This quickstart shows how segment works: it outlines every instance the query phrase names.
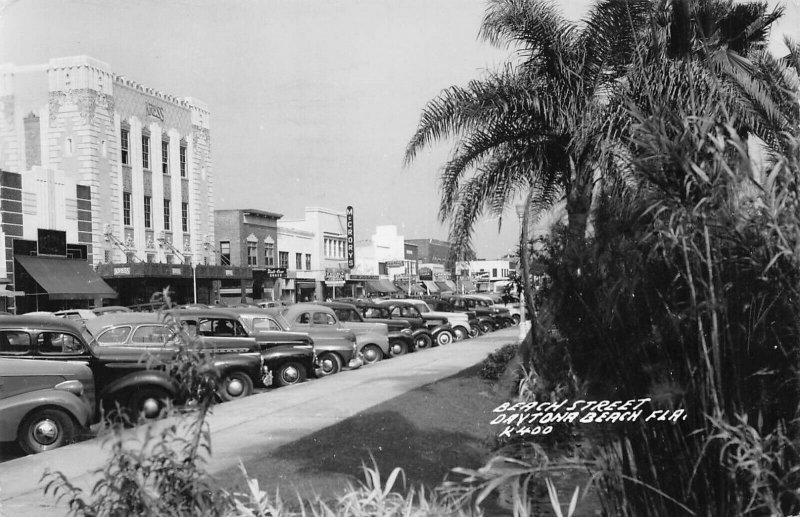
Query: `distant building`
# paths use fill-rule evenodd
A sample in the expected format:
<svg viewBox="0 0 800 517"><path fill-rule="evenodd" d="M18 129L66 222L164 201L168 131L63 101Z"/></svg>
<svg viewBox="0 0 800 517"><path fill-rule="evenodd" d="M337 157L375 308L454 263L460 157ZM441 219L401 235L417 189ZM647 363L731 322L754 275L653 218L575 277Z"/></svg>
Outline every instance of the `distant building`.
<svg viewBox="0 0 800 517"><path fill-rule="evenodd" d="M375 233L370 238L359 241L356 246L356 267L351 272L350 276L351 282L358 292L363 288L363 294L370 295L395 293L398 289L393 282L399 277L403 277L411 270L415 270L416 264L405 261L406 251L404 237L398 234L396 225L384 225L375 227ZM354 277L363 279L363 284L357 286Z"/></svg>
<svg viewBox="0 0 800 517"><path fill-rule="evenodd" d="M20 66L0 65L0 97L5 111L0 119L0 168L25 175L35 170L48 177L47 183L29 193L28 206L44 203L46 187L54 209L73 198L71 192L58 201L60 186L71 177L87 197L77 203L82 219L79 226L80 243L86 246L86 260L97 268L102 277L119 293L118 304L147 303L153 294L169 286L177 302L193 301L195 291L202 302L212 299L213 282L225 279L249 279L250 270L216 266L207 238L214 230L213 175L210 148L210 114L207 105L195 99L174 97L112 73L108 64L86 56L53 59L42 65ZM47 229L57 228L61 221L51 220Z"/></svg>
<svg viewBox="0 0 800 517"><path fill-rule="evenodd" d="M221 264L249 268L252 272L252 280L222 280L219 289L220 300L227 302L239 302L243 298L253 300L272 300L279 299L281 294L280 279L286 278L287 268L279 266L277 249L278 235L278 222L282 214L253 209L231 209L215 211L215 246L218 253L218 258Z"/></svg>
<svg viewBox="0 0 800 517"><path fill-rule="evenodd" d="M424 287L427 294L434 294L446 292L455 292L457 287L454 282L453 263L449 260L451 246L449 242L435 239L407 239L406 243L416 246L417 250L419 271L418 276L421 283Z"/></svg>
<svg viewBox="0 0 800 517"><path fill-rule="evenodd" d="M517 264L515 260L507 259L500 259L496 260L475 260L456 263L456 272L460 282L466 283L466 291L469 287L474 285L475 289L482 291L493 291L497 288L503 287L509 281L511 277L516 275L516 268Z"/></svg>

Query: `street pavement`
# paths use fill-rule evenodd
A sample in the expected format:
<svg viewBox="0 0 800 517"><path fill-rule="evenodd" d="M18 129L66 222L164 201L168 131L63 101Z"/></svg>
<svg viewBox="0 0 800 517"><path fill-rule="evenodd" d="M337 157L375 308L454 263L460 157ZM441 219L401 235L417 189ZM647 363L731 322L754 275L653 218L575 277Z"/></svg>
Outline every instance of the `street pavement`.
<svg viewBox="0 0 800 517"><path fill-rule="evenodd" d="M418 352L298 385L271 390L242 399L215 406L209 420L213 453L207 464L207 470L212 474L223 471L245 460L259 456L346 419L362 411L414 389L451 376L482 361L489 353L504 345L518 340L518 327L512 327L473 339ZM40 480L45 469L60 471L65 474L72 484L90 492L96 478L93 472L102 467L109 453L109 444L100 437L40 454L13 459L0 464L0 517L24 516L47 517L64 516L67 511L66 502L57 503L52 496L44 496ZM129 431L131 437L144 436L146 425ZM157 430L174 422L170 419L153 424Z"/></svg>

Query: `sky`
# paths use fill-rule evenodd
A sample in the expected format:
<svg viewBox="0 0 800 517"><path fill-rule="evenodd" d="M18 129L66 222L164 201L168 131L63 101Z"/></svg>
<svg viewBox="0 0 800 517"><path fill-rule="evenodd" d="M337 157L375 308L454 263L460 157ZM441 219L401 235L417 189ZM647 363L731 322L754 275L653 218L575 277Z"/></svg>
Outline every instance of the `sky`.
<svg viewBox="0 0 800 517"><path fill-rule="evenodd" d="M439 190L438 175L451 150L451 143L437 144L420 154L410 166L403 166L404 149L415 131L423 106L447 87L464 84L499 66L512 55L508 49L496 49L477 37L487 0L0 0L0 63L31 64L46 63L50 58L84 54L107 62L113 72L172 95L200 98L209 105L216 209L250 208L282 213L288 218L302 217L304 207L315 206L341 210L352 204L359 238L370 234L376 225L394 224L405 238L447 238L447 225L438 222ZM515 248L519 233L519 223L512 206L501 221L486 217L477 225L473 243L479 258L497 258ZM569 0L558 4L569 19L580 19L589 0ZM800 0L789 0L781 31L797 28Z"/></svg>

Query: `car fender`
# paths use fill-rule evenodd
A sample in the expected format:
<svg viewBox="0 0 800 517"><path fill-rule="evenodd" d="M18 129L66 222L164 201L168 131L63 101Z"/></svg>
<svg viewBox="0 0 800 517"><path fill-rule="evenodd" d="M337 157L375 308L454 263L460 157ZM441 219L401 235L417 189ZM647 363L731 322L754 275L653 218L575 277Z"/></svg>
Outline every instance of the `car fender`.
<svg viewBox="0 0 800 517"><path fill-rule="evenodd" d="M71 415L80 426L85 427L89 424L94 413L89 401L70 392L58 389L46 389L20 394L4 399L0 399L0 441L12 441L17 439L17 434L20 424L27 414L36 409L43 408L56 408L64 410Z"/></svg>
<svg viewBox="0 0 800 517"><path fill-rule="evenodd" d="M260 371L262 363L261 353L232 353L230 354L224 354L213 356L212 363L217 372L222 376L232 371L245 371L255 382L261 378Z"/></svg>
<svg viewBox="0 0 800 517"><path fill-rule="evenodd" d="M359 351L365 346L371 344L377 345L383 351L384 355L389 353L389 344L388 333L384 334L370 331L355 335Z"/></svg>
<svg viewBox="0 0 800 517"><path fill-rule="evenodd" d="M177 392L177 386L168 373L160 370L143 370L133 372L113 381L106 386L99 395L99 399L106 405L113 402L121 395L127 397L128 393L143 386L155 386L164 389L171 396L175 396Z"/></svg>
<svg viewBox="0 0 800 517"><path fill-rule="evenodd" d="M452 333L452 327L449 323L444 325L436 326L430 330L431 335L434 336L443 331L448 331Z"/></svg>

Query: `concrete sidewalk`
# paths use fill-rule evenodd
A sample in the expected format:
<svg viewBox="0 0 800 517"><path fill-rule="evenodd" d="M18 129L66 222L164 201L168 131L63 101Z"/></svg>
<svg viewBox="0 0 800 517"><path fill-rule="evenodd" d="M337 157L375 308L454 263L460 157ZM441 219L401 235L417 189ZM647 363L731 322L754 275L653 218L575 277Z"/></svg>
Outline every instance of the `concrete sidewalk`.
<svg viewBox="0 0 800 517"><path fill-rule="evenodd" d="M208 471L213 474L237 465L239 461L258 456L348 418L362 411L414 389L451 376L482 361L487 355L501 346L517 341L518 328L512 327L477 338L384 361L359 369L289 387L281 388L216 406L209 420L213 454L208 463ZM39 482L45 469L60 470L75 485L89 492L94 481L93 472L102 467L108 454L108 446L100 439L93 439L42 454L24 457L0 463L0 516L62 516L66 514L66 504L56 504L54 498L44 496ZM132 436L142 436L146 430L141 427L131 431ZM158 429L172 422L168 420L155 424Z"/></svg>

